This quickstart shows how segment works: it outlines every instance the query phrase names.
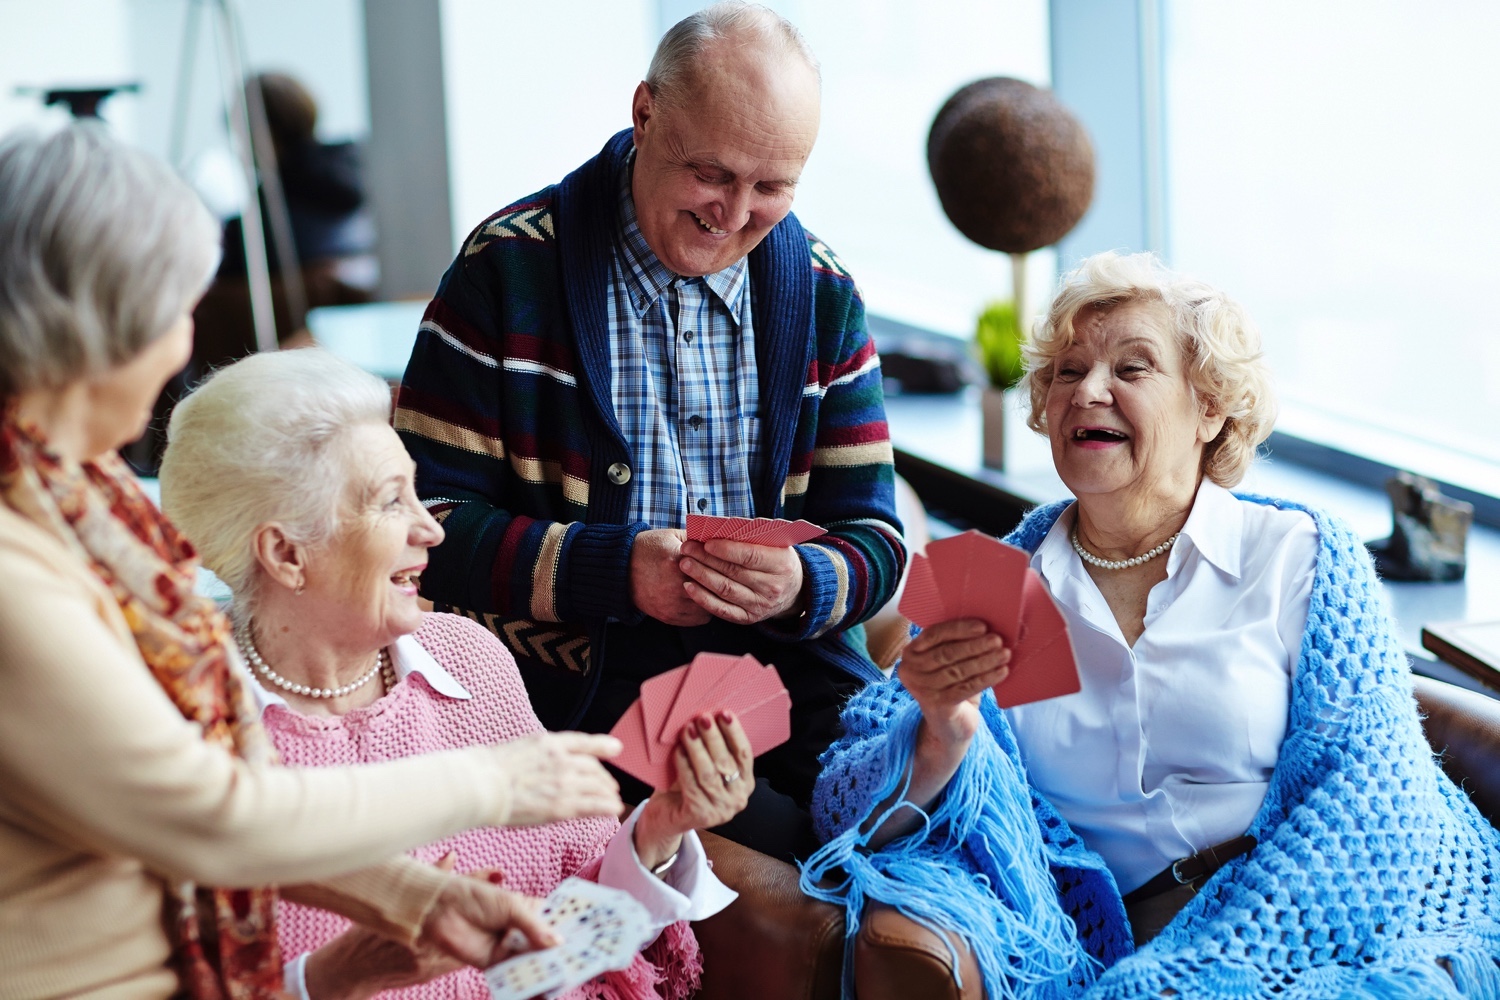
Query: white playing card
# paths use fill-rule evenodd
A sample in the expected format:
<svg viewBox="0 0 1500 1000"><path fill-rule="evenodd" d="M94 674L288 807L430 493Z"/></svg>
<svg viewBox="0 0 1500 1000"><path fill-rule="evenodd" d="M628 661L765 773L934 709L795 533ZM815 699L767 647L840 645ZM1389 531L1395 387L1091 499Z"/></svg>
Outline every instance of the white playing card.
<svg viewBox="0 0 1500 1000"><path fill-rule="evenodd" d="M559 946L511 958L487 970L486 975L493 1000L526 1000L542 993L553 997L608 971L626 968L633 960L635 953L651 939L650 916L642 905L627 893L578 878L568 878L549 895L538 915L564 940Z"/></svg>

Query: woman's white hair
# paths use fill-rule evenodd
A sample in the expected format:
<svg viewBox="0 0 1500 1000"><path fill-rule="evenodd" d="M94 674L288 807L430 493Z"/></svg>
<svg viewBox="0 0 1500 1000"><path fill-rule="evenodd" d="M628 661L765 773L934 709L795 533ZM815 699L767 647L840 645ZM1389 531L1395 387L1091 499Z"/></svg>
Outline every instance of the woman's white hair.
<svg viewBox="0 0 1500 1000"><path fill-rule="evenodd" d="M806 40L792 23L767 7L742 0L722 0L685 17L666 32L660 41L648 68L645 81L658 101L671 105L685 99L684 88L691 80L698 58L710 43L724 38L749 39L764 43L770 52L782 56L796 56L817 74L819 64Z"/></svg>
<svg viewBox="0 0 1500 1000"><path fill-rule="evenodd" d="M1211 286L1172 271L1151 253L1123 255L1110 251L1091 256L1065 277L1046 317L1024 349L1031 406L1028 427L1046 434L1046 397L1054 377L1054 360L1074 343L1074 319L1085 309L1107 311L1127 302L1158 302L1169 312L1187 365L1187 376L1200 403L1227 417L1219 435L1204 448L1203 474L1226 489L1239 483L1275 423L1277 408L1258 330L1240 305Z"/></svg>
<svg viewBox="0 0 1500 1000"><path fill-rule="evenodd" d="M204 290L219 262L220 228L198 198L162 161L113 139L97 124L73 124L48 136L25 130L0 140L0 400L37 389L55 389L126 362L168 329Z"/></svg>
<svg viewBox="0 0 1500 1000"><path fill-rule="evenodd" d="M318 348L255 354L216 372L175 408L168 427L168 443L160 470L162 508L198 548L204 563L234 592L234 616L242 622L253 613L259 578L253 546L255 531L263 524L277 522L293 542L315 548L330 539L337 529L354 459L345 444L352 429L367 423L387 424L391 413L391 392L382 380Z"/></svg>

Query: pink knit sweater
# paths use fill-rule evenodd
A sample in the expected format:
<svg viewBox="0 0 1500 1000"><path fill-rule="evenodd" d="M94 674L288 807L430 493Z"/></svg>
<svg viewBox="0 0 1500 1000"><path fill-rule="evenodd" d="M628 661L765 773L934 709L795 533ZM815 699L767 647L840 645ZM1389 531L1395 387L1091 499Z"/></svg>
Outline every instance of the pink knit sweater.
<svg viewBox="0 0 1500 1000"><path fill-rule="evenodd" d="M373 762L481 744L499 743L541 730L511 654L485 628L463 617L429 613L414 638L473 696L470 700L452 699L434 691L419 674L411 674L379 701L339 717L303 716L281 705L269 705L263 719L285 765L317 767ZM504 872L506 888L540 898L571 874L593 879L606 846L620 826L613 818L590 818L529 828L481 828L435 842L411 853L429 864L453 850L458 873L497 868ZM603 976L566 997L617 1000L658 997L685 998L696 989L702 967L696 941L687 923L672 924L627 971ZM349 921L330 913L282 901L278 915L282 950L288 958L316 949L346 930ZM479 971L466 968L419 987L382 994L412 1000L487 1000L489 992Z"/></svg>

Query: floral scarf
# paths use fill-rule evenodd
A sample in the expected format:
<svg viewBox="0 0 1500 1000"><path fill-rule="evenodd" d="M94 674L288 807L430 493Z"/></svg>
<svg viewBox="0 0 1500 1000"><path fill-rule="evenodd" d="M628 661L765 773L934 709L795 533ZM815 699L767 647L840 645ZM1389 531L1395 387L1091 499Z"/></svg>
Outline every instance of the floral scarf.
<svg viewBox="0 0 1500 1000"><path fill-rule="evenodd" d="M276 758L234 664L237 655L228 621L210 600L193 591L198 561L192 545L156 508L122 460L114 454L80 465L51 452L36 429L20 425L8 417L0 422L0 500L61 539L110 589L153 676L185 716L202 727L204 739L254 764L272 764ZM185 883L168 891L167 918L182 995L198 1000L268 1000L282 997L282 966L275 925L275 889L217 890Z"/></svg>

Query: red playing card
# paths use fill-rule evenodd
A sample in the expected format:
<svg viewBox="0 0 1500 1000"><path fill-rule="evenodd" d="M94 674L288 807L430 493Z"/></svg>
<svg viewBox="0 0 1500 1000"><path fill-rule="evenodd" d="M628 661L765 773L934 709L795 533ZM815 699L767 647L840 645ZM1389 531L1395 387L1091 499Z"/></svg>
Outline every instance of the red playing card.
<svg viewBox="0 0 1500 1000"><path fill-rule="evenodd" d="M668 747L676 743L684 725L696 714L704 709L704 701L733 670L744 660L755 663L752 657L741 657L712 653L699 653L687 667L684 678L664 722L656 731L648 730L647 736Z"/></svg>
<svg viewBox="0 0 1500 1000"><path fill-rule="evenodd" d="M705 653L698 655L685 671L664 730L672 735L654 754L649 749L643 702L649 696L643 684L643 697L632 704L610 732L623 743L622 752L611 763L657 789L668 789L675 777L671 748L681 733L681 722L674 726L673 719L681 706L683 723L701 712L733 711L738 715L757 756L789 739L791 699L774 667L763 667L752 657ZM703 695L690 705L686 689L700 671L710 680L718 669L725 668L718 681L706 688Z"/></svg>
<svg viewBox="0 0 1500 1000"><path fill-rule="evenodd" d="M898 606L899 612L913 623L924 628L937 624L950 618L937 586L930 563L923 554L914 554Z"/></svg>
<svg viewBox="0 0 1500 1000"><path fill-rule="evenodd" d="M774 666L760 666L752 659L750 669L736 669L714 693L711 700L705 703L704 711L726 710L737 714L743 714L786 689Z"/></svg>
<svg viewBox="0 0 1500 1000"><path fill-rule="evenodd" d="M753 526L753 519L694 514L687 514L686 533L688 540L705 541L717 538L727 538L738 539Z"/></svg>
<svg viewBox="0 0 1500 1000"><path fill-rule="evenodd" d="M782 688L773 696L739 715L739 721L751 743L753 754L758 756L790 739L790 715L791 703L789 694Z"/></svg>
<svg viewBox="0 0 1500 1000"><path fill-rule="evenodd" d="M927 568L942 604L942 618L926 623L906 615L921 626L963 618L979 618L1012 646L1019 637L1023 584L1029 561L1026 553L978 531L967 532L931 542L925 548ZM920 606L914 597L914 609L931 612L931 606ZM918 573L913 561L913 578ZM919 589L918 598L926 599ZM925 579L918 584L925 589Z"/></svg>
<svg viewBox="0 0 1500 1000"><path fill-rule="evenodd" d="M673 769L669 755L658 762L653 762L647 754L645 731L640 700L632 705L611 730L610 734L620 740L623 745L622 751L611 763L654 788L660 790L668 788L673 780Z"/></svg>
<svg viewBox="0 0 1500 1000"><path fill-rule="evenodd" d="M1024 575L1020 640L1014 645L1009 676L994 689L998 706L1005 708L1078 692L1081 685L1065 619L1038 574L1029 568Z"/></svg>
<svg viewBox="0 0 1500 1000"><path fill-rule="evenodd" d="M639 701L642 709L644 731L647 737L647 754L654 764L668 756L670 751L661 751L658 739L649 738L662 732L664 725L688 671L689 664L665 672L648 679L641 684Z"/></svg>
<svg viewBox="0 0 1500 1000"><path fill-rule="evenodd" d="M758 525L758 529L740 540L766 546L785 547L800 544L826 534L826 529L805 520L789 521L779 519L757 519L765 523Z"/></svg>
<svg viewBox="0 0 1500 1000"><path fill-rule="evenodd" d="M687 514L686 533L688 540L705 541L716 539L726 539L782 547L798 544L826 533L825 529L804 520L792 521L773 518L742 518Z"/></svg>

